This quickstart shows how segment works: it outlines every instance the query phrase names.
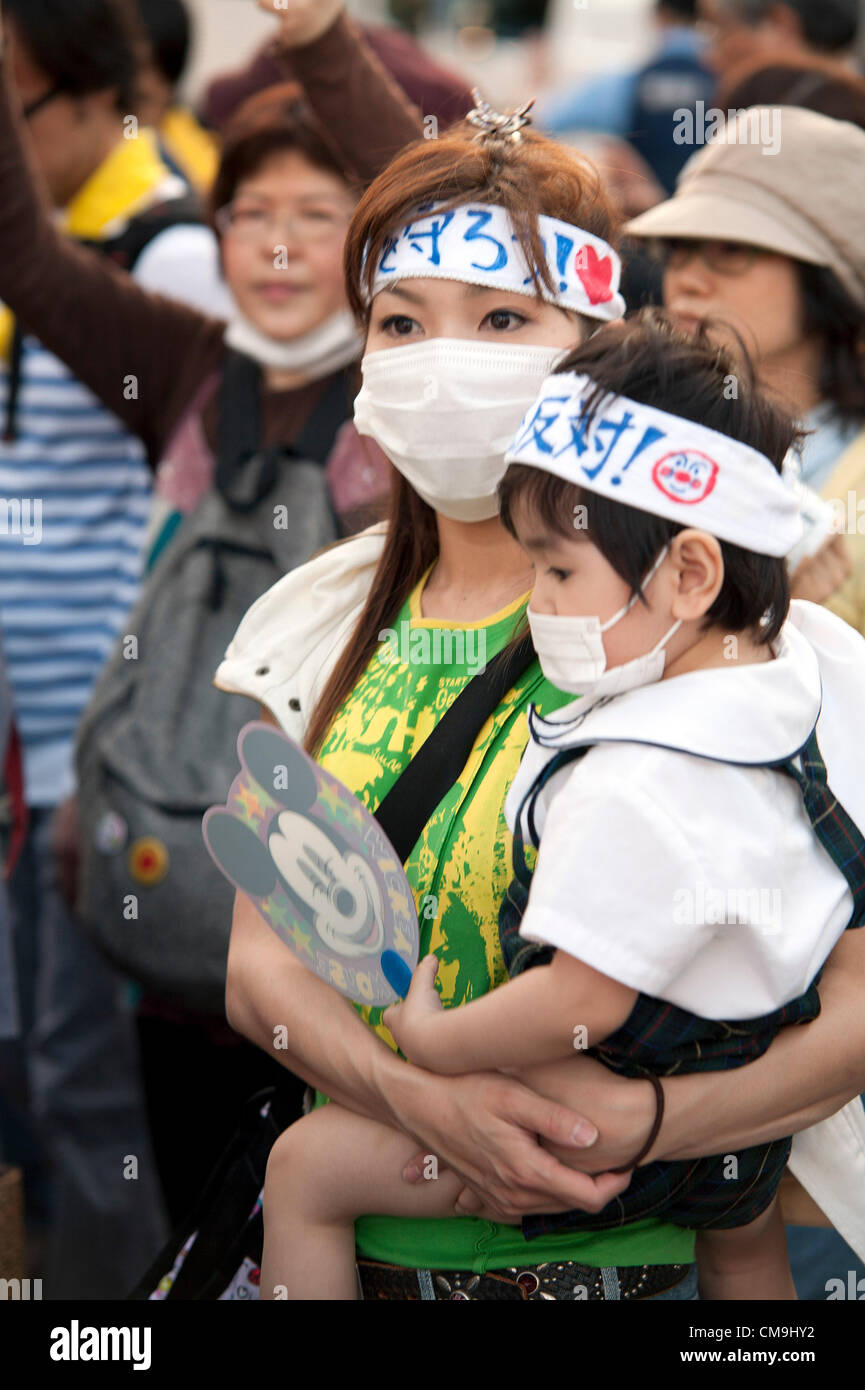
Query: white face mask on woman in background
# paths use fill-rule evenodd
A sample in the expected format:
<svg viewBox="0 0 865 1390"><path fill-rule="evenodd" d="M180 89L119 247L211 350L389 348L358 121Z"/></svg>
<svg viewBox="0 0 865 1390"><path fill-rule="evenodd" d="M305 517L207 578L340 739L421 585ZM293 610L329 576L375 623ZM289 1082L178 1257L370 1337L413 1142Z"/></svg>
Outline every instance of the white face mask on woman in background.
<svg viewBox="0 0 865 1390"><path fill-rule="evenodd" d="M355 402L355 426L360 434L371 436L423 500L445 517L468 523L486 520L498 515L497 487L505 471L504 455L524 414L536 397L541 384L567 350L557 347L487 343L473 340L440 338L371 353L362 359L363 386Z"/></svg>

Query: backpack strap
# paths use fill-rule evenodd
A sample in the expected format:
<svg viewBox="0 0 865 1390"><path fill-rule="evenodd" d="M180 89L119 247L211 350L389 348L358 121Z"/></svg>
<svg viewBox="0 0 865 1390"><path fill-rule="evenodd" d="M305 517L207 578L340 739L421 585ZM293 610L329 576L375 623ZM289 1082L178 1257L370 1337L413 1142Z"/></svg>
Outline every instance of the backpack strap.
<svg viewBox="0 0 865 1390"><path fill-rule="evenodd" d="M540 793L555 774L564 767L583 758L593 745L589 744L561 750L546 764L520 803L516 817L513 841L513 864L514 874L520 885L528 892L532 876L526 864L522 829L523 817L525 810L531 842L537 847L539 840L535 823L535 811L538 797Z"/></svg>
<svg viewBox="0 0 865 1390"><path fill-rule="evenodd" d="M865 837L828 786L826 767L819 748L815 727L800 750L787 761L763 765L794 779L802 794L804 807L816 837L846 880L853 898L853 909L847 928L856 928L865 924ZM588 744L578 747L561 750L545 766L523 799L518 810L513 843L513 867L515 877L526 893L532 880L526 864L522 828L524 812L532 844L540 844L535 823L536 799L552 777L563 767L582 758L595 744Z"/></svg>
<svg viewBox="0 0 865 1390"><path fill-rule="evenodd" d="M853 897L853 910L846 929L857 928L865 924L865 837L832 792L828 784L825 766L814 730L795 758L777 766L777 770L793 778L798 784L814 833L836 866L844 876Z"/></svg>
<svg viewBox="0 0 865 1390"><path fill-rule="evenodd" d="M97 251L128 272L133 270L138 260L150 243L163 232L177 226L185 225L200 226L204 221L203 207L197 195L191 193L177 198L165 199L131 218L125 229L115 237L102 240L82 240L81 243Z"/></svg>
<svg viewBox="0 0 865 1390"><path fill-rule="evenodd" d="M324 467L333 448L339 430L352 413L354 396L356 392L356 363L351 363L330 378L326 388L290 451L299 458L313 460Z"/></svg>
<svg viewBox="0 0 865 1390"><path fill-rule="evenodd" d="M219 397L219 421L215 487L227 505L238 511L251 511L274 487L279 477L280 465L287 457L310 460L323 466L333 446L337 432L349 415L351 404L348 373L354 370L353 364L334 375L330 380L295 442L261 448L262 374L260 365L245 354L230 348L226 353Z"/></svg>
<svg viewBox="0 0 865 1390"><path fill-rule="evenodd" d="M526 636L516 647L506 647L479 673L470 679L381 802L375 816L402 861L406 860L435 809L456 781L467 761L480 730L507 693L536 659L530 637Z"/></svg>

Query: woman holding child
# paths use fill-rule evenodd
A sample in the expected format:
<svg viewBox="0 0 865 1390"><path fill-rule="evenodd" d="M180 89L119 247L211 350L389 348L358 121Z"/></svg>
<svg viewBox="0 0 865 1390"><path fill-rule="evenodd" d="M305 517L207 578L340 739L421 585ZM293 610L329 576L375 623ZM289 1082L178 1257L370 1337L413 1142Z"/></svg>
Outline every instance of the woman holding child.
<svg viewBox="0 0 865 1390"><path fill-rule="evenodd" d="M534 577L528 557L498 519L497 492L509 440L560 355L621 314L615 225L591 164L529 131L481 113L440 140L410 145L372 186L351 223L347 252L350 295L368 334L357 425L380 442L399 472L388 524L324 554L280 582L249 611L216 676L219 687L259 698L268 716L305 744L373 810L468 680L469 671L380 662L379 633L401 624L484 632L488 661L510 642L522 623ZM666 1079L662 1125L655 1084L623 1077L587 1056L571 1057L571 1079L556 1090L487 1069L447 1076L402 1062L378 1012L359 1014L283 949L246 898L238 895L229 960L227 1007L232 1026L266 1049L281 1023L290 1042L277 1058L352 1114L388 1127L448 1165L457 1217L365 1216L354 1229L362 1286L367 1298L694 1298L693 1233L656 1210L622 1226L544 1231L528 1244L512 1222L529 1213L600 1212L629 1185L615 1170L640 1162L715 1155L780 1139L833 1113L861 1087L863 1042L857 994L865 968L858 932L840 937L822 975L820 1015L807 1030L783 1030L762 1055L732 1077L719 1071ZM435 953L445 1008L480 1000L507 978L496 921L511 879L511 837L503 807L524 749L526 704L548 717L569 700L532 659L480 730L461 776L433 813L405 865L421 917L421 954ZM345 19L300 5L284 23L299 45L299 66L321 46L352 42ZM407 1181L423 1182L417 1159L406 1164Z"/></svg>

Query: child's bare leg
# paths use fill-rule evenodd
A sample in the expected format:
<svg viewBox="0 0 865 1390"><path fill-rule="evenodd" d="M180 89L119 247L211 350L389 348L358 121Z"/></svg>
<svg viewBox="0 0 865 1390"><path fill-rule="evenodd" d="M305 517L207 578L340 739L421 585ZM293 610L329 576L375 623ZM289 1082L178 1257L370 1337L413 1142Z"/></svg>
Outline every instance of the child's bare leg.
<svg viewBox="0 0 865 1390"><path fill-rule="evenodd" d="M727 1230L706 1230L697 1232L696 1251L701 1299L714 1301L733 1300L761 1301L766 1300L796 1300L797 1296L788 1260L785 1232L779 1200L776 1196L768 1208L749 1225Z"/></svg>
<svg viewBox="0 0 865 1390"><path fill-rule="evenodd" d="M264 1193L264 1245L260 1290L262 1299L356 1300L354 1221L361 1216L375 1214L424 1218L451 1216L463 1183L444 1168L439 1175L431 1163L429 1179L413 1185L402 1182L402 1169L417 1152L417 1143L386 1126L329 1103L289 1127L277 1140L269 1157Z"/></svg>

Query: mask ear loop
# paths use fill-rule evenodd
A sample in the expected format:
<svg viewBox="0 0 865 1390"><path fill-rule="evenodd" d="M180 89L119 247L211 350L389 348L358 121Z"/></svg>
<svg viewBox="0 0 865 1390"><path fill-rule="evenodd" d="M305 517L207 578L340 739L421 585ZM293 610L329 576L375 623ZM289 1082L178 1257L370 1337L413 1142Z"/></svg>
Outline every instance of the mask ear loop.
<svg viewBox="0 0 865 1390"><path fill-rule="evenodd" d="M647 585L657 572L668 552L670 547L670 541L663 548L643 582L639 593L643 593ZM682 625L682 619L675 621L667 632L650 651L648 655L653 656L660 650L664 648L670 639Z"/></svg>
<svg viewBox="0 0 865 1390"><path fill-rule="evenodd" d="M670 542L667 542L662 549L643 579L639 588L630 598L622 608L604 623L600 625L600 632L603 633L616 623L632 609L640 597L644 596L645 590L665 559L670 547ZM663 644L681 624L681 619L672 630L662 640ZM652 654L659 648L655 647Z"/></svg>

